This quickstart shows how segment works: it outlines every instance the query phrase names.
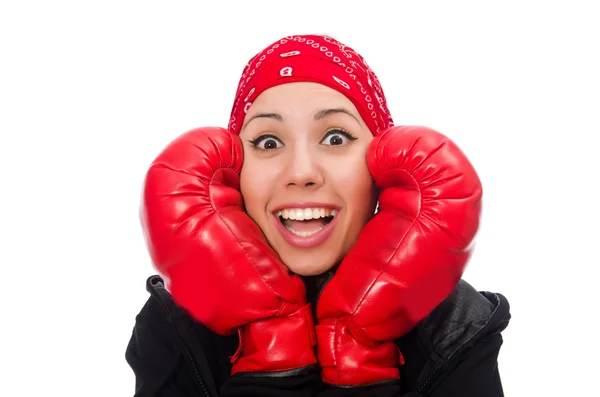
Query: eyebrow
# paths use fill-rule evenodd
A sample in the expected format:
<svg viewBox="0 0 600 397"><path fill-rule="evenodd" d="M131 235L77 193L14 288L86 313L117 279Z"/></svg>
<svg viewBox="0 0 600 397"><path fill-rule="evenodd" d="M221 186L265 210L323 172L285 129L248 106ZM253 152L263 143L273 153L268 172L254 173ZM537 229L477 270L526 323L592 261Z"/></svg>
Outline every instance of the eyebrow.
<svg viewBox="0 0 600 397"><path fill-rule="evenodd" d="M278 121L283 122L283 117L280 115L276 113L257 113L251 117L246 121L242 127L243 130L252 120L259 118L270 118Z"/></svg>
<svg viewBox="0 0 600 397"><path fill-rule="evenodd" d="M324 118L330 115L335 114L341 113L346 114L352 117L353 118L360 124L359 120L353 113L348 110L344 108L332 108L328 109L324 109L317 112L314 117L315 120L319 120Z"/></svg>
<svg viewBox="0 0 600 397"><path fill-rule="evenodd" d="M346 114L350 116L356 120L360 124L361 124L358 118L348 110L344 108L331 108L318 111L314 116L314 121L320 120L324 118L333 114L337 114L341 113ZM252 120L259 118L270 118L278 121L283 123L283 118L280 114L276 113L257 113L248 119L242 127L242 129L246 127Z"/></svg>

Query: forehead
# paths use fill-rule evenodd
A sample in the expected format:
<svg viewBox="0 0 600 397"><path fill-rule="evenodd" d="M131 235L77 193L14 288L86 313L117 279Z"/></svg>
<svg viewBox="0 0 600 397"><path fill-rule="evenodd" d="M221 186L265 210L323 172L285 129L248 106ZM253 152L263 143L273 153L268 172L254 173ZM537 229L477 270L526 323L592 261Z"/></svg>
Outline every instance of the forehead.
<svg viewBox="0 0 600 397"><path fill-rule="evenodd" d="M353 103L344 95L340 92L324 85L312 82L294 82L278 85L270 88L261 93L255 100L248 110L247 114L253 113L257 111L278 111L283 112L291 107L295 107L296 111L300 108L308 111L312 111L326 107L344 107L355 112L357 112Z"/></svg>

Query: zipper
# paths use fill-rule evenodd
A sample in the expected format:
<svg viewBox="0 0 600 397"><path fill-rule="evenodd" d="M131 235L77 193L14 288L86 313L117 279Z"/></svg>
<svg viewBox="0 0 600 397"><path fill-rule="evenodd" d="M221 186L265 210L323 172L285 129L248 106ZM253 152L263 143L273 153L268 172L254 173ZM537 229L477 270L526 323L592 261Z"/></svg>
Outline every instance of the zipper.
<svg viewBox="0 0 600 397"><path fill-rule="evenodd" d="M199 372L195 361L181 334L174 323L174 318L175 316L173 312L163 299L162 295L166 290L159 291L153 288L154 293L158 295L156 298L161 306L166 316L167 321L172 331L177 337L183 350L189 364L192 367L196 380L200 386L205 397L211 397L203 380ZM154 280L152 280L153 287L158 283ZM160 280L160 284L164 285L161 278Z"/></svg>
<svg viewBox="0 0 600 397"><path fill-rule="evenodd" d="M443 365L434 369L434 370L429 376L422 384L419 388L418 391L421 395L422 394L436 376L438 373L443 367Z"/></svg>
<svg viewBox="0 0 600 397"><path fill-rule="evenodd" d="M191 353L182 336L179 332L174 324L172 315L168 315L168 321L169 325L172 331L177 337L183 350L189 364L192 368L196 379L205 397L211 397L201 376Z"/></svg>
<svg viewBox="0 0 600 397"><path fill-rule="evenodd" d="M432 372L425 381L419 388L419 393L423 393L430 384L434 381L441 370L445 369L453 370L461 363L464 356L469 350L469 346L465 347L464 346L454 353L449 360L444 362L433 370Z"/></svg>
<svg viewBox="0 0 600 397"><path fill-rule="evenodd" d="M179 333L176 334L178 334L183 346L185 354L187 355L188 359L189 362L193 369L193 371L200 386L203 392L204 396L209 397L210 397L210 395L200 375L200 374L187 345L183 342L183 339Z"/></svg>

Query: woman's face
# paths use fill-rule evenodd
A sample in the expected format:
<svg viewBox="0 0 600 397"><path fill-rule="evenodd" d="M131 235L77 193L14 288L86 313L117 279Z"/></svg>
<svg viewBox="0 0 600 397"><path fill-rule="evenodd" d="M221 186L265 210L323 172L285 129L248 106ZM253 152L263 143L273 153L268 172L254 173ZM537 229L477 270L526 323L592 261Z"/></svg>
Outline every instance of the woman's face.
<svg viewBox="0 0 600 397"><path fill-rule="evenodd" d="M277 252L286 266L294 273L307 276L321 274L338 263L356 241L363 226L373 216L378 194L367 167L366 152L373 137L352 102L338 91L316 83L301 82L280 85L269 89L259 95L248 110L240 135L244 149L244 161L241 173L241 190L247 213L259 226L273 249Z"/></svg>

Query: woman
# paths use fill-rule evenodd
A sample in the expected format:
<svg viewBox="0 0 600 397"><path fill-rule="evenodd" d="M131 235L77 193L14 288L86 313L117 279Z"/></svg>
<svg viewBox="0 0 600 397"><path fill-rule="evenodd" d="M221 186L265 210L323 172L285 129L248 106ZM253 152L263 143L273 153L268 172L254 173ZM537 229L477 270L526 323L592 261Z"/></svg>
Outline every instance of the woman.
<svg viewBox="0 0 600 397"><path fill-rule="evenodd" d="M147 289L152 295L138 316L126 357L136 376L136 396L462 396L502 396L497 364L501 335L510 318L507 300L499 294L480 293L461 280L479 224L482 187L475 171L461 150L444 135L425 127L394 127L380 82L361 56L349 47L327 36L289 36L272 44L250 60L240 80L228 128L198 128L179 136L160 153L146 175L141 218L151 257L161 275L148 278Z"/></svg>

